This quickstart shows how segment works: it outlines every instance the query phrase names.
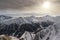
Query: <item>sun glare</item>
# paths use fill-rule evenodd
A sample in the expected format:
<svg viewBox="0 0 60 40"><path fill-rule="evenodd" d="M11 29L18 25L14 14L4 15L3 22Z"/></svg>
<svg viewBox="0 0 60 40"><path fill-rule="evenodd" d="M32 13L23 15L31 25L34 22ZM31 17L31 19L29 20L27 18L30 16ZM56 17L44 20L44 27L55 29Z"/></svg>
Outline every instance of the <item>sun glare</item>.
<svg viewBox="0 0 60 40"><path fill-rule="evenodd" d="M50 3L51 2L48 1L44 2L42 7L46 9L49 9L50 7Z"/></svg>

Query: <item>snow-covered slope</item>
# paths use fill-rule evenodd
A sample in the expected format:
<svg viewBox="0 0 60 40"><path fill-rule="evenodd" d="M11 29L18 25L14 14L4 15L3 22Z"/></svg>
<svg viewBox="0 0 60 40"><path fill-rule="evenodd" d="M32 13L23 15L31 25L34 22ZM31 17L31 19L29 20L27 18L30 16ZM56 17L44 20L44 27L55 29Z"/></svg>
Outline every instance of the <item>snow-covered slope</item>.
<svg viewBox="0 0 60 40"><path fill-rule="evenodd" d="M53 24L55 25L51 25L45 29L42 30L37 33L34 40L60 40L60 22L58 23Z"/></svg>
<svg viewBox="0 0 60 40"><path fill-rule="evenodd" d="M35 34L25 31L25 33L21 36L20 40L22 38L24 38L24 40L33 40L35 36Z"/></svg>
<svg viewBox="0 0 60 40"><path fill-rule="evenodd" d="M0 22L2 22L6 20L11 19L13 17L2 15L0 15Z"/></svg>
<svg viewBox="0 0 60 40"><path fill-rule="evenodd" d="M38 22L39 18L40 17L31 16L29 17L23 17L29 22L36 22L34 23Z"/></svg>

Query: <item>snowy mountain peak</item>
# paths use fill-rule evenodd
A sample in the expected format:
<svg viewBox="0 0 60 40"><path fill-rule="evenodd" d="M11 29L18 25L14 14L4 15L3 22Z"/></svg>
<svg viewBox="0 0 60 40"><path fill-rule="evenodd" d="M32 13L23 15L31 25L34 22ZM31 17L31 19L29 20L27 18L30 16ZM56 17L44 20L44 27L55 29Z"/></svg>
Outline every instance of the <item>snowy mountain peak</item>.
<svg viewBox="0 0 60 40"><path fill-rule="evenodd" d="M45 17L52 17L50 15L46 15Z"/></svg>

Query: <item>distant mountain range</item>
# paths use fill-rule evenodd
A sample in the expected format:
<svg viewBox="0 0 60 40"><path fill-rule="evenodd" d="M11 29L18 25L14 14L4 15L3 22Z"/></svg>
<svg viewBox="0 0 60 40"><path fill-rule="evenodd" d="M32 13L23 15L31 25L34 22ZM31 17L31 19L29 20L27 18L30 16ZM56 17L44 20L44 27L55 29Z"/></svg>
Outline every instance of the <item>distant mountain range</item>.
<svg viewBox="0 0 60 40"><path fill-rule="evenodd" d="M34 22L34 23L38 22L47 21L60 22L60 16L53 17L48 15L41 17L29 16L31 17L24 17L14 18L9 16L1 15L0 16L0 21L1 19L2 23L9 24L14 23L21 24L26 23L30 23Z"/></svg>

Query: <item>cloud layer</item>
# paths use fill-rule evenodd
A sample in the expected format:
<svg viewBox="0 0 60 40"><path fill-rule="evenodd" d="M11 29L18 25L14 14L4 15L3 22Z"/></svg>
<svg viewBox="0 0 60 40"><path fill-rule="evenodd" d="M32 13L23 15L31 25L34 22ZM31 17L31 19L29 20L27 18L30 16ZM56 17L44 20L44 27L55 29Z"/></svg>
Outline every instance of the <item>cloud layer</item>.
<svg viewBox="0 0 60 40"><path fill-rule="evenodd" d="M0 9L4 9L8 8L19 9L26 7L28 7L36 5L40 0L0 0Z"/></svg>
<svg viewBox="0 0 60 40"><path fill-rule="evenodd" d="M32 11L33 9L36 11L40 10L39 11L41 11L41 9L38 8L38 10L36 10L38 6L39 5L40 8L40 4L42 4L45 0L0 0L0 10L1 10L0 12L0 14L2 14L2 12L3 12L3 14L11 14L12 15L13 14L14 15L15 13L13 14L14 10L16 11L18 8L19 10L23 10L24 11L24 10L27 10L27 11L29 10ZM52 4L51 6L53 7L51 8L52 14L55 14L55 15L60 15L59 13L60 13L60 0L47 0L47 1L50 1ZM13 11L12 13L10 13L6 11L5 10L9 9L10 11ZM22 14L22 13L18 13L18 12L16 13L17 15ZM29 15L32 14L31 12ZM34 9L34 6L36 9ZM2 8L4 11L2 11ZM13 8L14 10L12 10ZM45 13L43 13L44 15ZM39 13L42 14L42 13ZM53 13L53 12L55 12ZM35 6L36 6L36 7ZM11 9L11 10L10 10ZM1 12L2 11L2 12ZM23 13L24 14L24 13ZM36 15L37 15L37 14ZM39 14L38 15L39 15Z"/></svg>

